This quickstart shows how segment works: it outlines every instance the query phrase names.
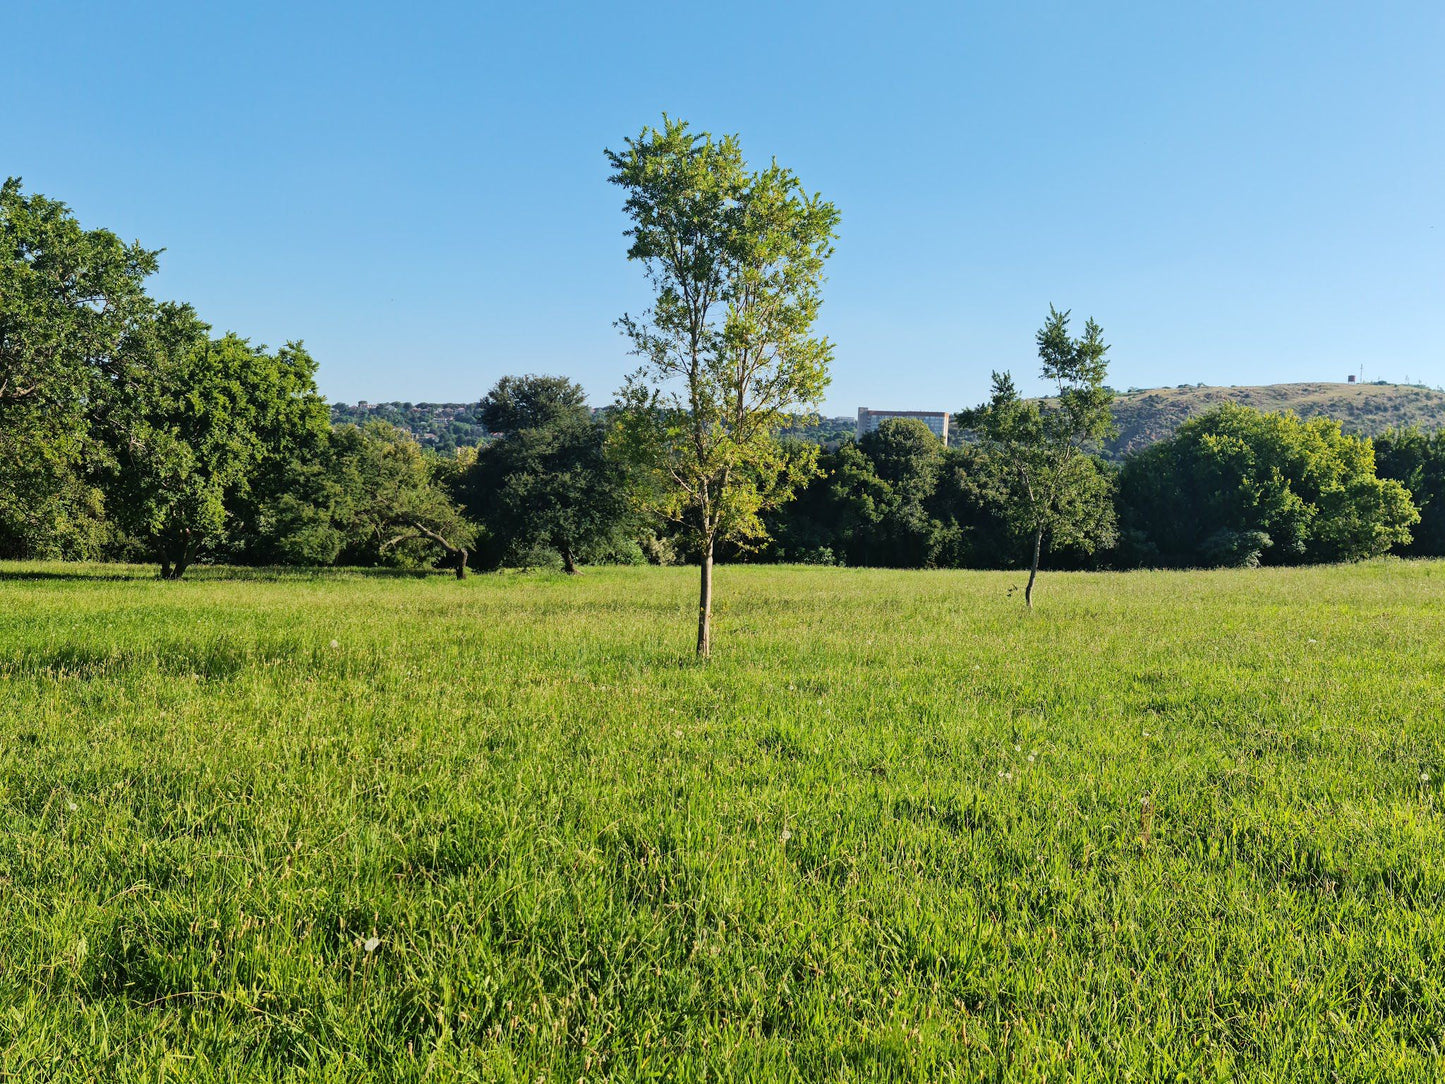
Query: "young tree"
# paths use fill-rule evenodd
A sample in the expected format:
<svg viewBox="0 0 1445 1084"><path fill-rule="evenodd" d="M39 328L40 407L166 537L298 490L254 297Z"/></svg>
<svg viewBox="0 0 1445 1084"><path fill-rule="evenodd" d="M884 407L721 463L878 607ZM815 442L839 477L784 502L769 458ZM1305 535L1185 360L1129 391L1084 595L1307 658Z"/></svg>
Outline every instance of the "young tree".
<svg viewBox="0 0 1445 1084"><path fill-rule="evenodd" d="M831 253L839 215L833 205L804 192L795 175L775 164L754 173L746 168L736 135L719 138L692 132L686 123L665 117L661 129L645 129L619 152L607 151L613 181L627 192L625 209L632 221L628 258L641 261L656 292L652 306L639 318L624 316L618 323L645 364L622 389L617 444L640 471L643 507L683 527L701 565L696 654L705 658L711 650L712 568L716 543L727 538L746 545L766 537L758 514L785 501L814 470L817 449L788 450L776 439L777 430L817 404L826 385L832 345L812 332L821 301L824 262Z"/></svg>
<svg viewBox="0 0 1445 1084"><path fill-rule="evenodd" d="M560 553L566 573L575 575L578 557L618 541L631 521L629 501L621 466L607 455L605 432L592 418L582 387L562 377L504 377L480 403L479 416L487 428L501 437L483 448L460 480L461 499L474 519L485 527L497 561L505 561L540 546Z"/></svg>
<svg viewBox="0 0 1445 1084"><path fill-rule="evenodd" d="M1113 541L1115 530L1110 481L1093 454L1113 430L1111 411L1112 392L1105 386L1107 345L1103 341L1101 327L1090 318L1080 339L1068 334L1069 311L1059 312L1051 304L1048 322L1035 334L1044 379L1055 385L1056 396L1048 402L1021 399L1009 374L994 372L991 402L960 414L961 427L980 442L999 472L1000 492L1011 521L1032 540L1032 562L1024 596L1029 609L1045 541L1075 545L1086 552Z"/></svg>

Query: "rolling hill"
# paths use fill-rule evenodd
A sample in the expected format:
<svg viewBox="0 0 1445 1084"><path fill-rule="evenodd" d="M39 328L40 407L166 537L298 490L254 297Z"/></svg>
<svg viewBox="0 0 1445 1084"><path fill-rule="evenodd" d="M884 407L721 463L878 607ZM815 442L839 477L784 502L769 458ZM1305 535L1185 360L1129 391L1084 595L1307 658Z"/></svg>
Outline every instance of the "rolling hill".
<svg viewBox="0 0 1445 1084"><path fill-rule="evenodd" d="M1415 425L1430 431L1445 426L1445 392L1418 385L1327 383L1323 382L1254 386L1193 386L1132 390L1115 398L1114 413L1119 435L1106 450L1111 457L1120 457L1171 435L1185 421L1222 403L1232 402L1271 412L1291 410L1303 418L1323 416L1341 421L1346 432L1374 436L1391 427Z"/></svg>

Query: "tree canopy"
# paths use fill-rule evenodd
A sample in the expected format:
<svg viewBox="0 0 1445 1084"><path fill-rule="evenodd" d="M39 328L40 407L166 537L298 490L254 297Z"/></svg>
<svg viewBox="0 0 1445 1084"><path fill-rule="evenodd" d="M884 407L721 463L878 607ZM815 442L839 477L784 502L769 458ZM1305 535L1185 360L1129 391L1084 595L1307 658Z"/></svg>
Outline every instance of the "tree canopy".
<svg viewBox="0 0 1445 1084"><path fill-rule="evenodd" d="M1410 528L1420 519L1407 490L1397 481L1376 476L1374 448L1370 440L1342 433L1340 422L1319 418L1304 422L1291 413L1269 414L1227 403L1183 425L1172 439L1160 442L1125 461L1120 480L1120 500L1125 522L1166 564L1283 563L1356 559L1379 555L1410 542Z"/></svg>
<svg viewBox="0 0 1445 1084"><path fill-rule="evenodd" d="M480 403L479 415L502 437L481 449L458 483L461 499L472 518L486 529L490 564L526 563L542 550L556 553L568 573L576 573L579 560L601 556L626 544L626 533L633 524L625 476L620 464L608 455L605 428L593 420L582 387L561 377L503 377Z"/></svg>

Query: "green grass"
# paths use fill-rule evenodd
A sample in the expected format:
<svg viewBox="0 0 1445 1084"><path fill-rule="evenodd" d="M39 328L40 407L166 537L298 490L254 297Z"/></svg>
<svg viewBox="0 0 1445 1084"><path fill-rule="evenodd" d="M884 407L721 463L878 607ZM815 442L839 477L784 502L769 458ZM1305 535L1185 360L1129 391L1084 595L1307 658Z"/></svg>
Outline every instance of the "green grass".
<svg viewBox="0 0 1445 1084"><path fill-rule="evenodd" d="M156 583L149 570L33 565L0 567L0 1081L319 1080L1440 1080L1445 1046L1445 563L1382 563L1301 570L1044 575L1033 615L1012 595L1018 574L727 567L718 571L717 658L692 663L693 570L636 569L471 578L200 573L183 584Z"/></svg>

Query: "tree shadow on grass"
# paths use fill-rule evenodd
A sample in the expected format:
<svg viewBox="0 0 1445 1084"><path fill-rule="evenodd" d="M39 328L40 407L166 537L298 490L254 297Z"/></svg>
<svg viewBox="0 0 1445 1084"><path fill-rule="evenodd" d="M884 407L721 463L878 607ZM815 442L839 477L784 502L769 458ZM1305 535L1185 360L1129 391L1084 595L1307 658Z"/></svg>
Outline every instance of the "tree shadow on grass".
<svg viewBox="0 0 1445 1084"><path fill-rule="evenodd" d="M193 566L181 582L265 582L364 579L424 579L434 577L455 578L451 569L431 569L292 567ZM93 565L78 566L74 569L7 567L0 562L0 582L65 582L74 583L97 582L161 582L156 568L148 566L115 566Z"/></svg>

